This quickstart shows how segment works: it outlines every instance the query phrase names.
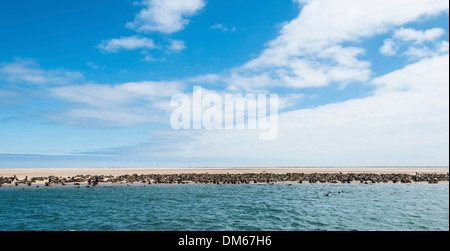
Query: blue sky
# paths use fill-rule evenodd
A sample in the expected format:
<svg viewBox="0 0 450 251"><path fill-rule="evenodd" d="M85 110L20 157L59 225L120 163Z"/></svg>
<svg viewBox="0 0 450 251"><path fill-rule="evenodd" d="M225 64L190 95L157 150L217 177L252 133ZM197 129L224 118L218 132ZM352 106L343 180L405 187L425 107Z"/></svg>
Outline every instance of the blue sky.
<svg viewBox="0 0 450 251"><path fill-rule="evenodd" d="M152 33L142 35L152 39L162 47L167 44L169 39L186 41L188 48L181 53L169 53L165 49L148 51L157 61L153 63L142 63L142 50L125 51L119 54L113 53L100 53L97 46L103 40L140 34L128 28L124 25L132 20L141 7L133 5L133 1L120 0L90 1L86 3L71 0L63 2L45 1L38 3L27 1L2 1L2 56L2 61L9 61L15 57L21 57L37 59L43 68L62 68L85 72L85 77L91 81L102 82L113 82L142 81L151 79L155 81L176 79L210 73L214 73L243 64L259 53L264 47L265 42L275 38L278 32L277 25L294 17L299 13L296 4L291 1L280 1L280 3L263 5L257 8L259 1L209 1L207 6L190 19L189 25L183 30L170 34ZM237 27L234 32L211 29L212 25L221 24L231 28ZM104 71L93 71L86 63L91 61L100 67L106 66ZM249 10L253 10L249 16Z"/></svg>
<svg viewBox="0 0 450 251"><path fill-rule="evenodd" d="M200 0L134 1L123 0L59 1L2 0L0 7L0 168L37 167L134 167L175 166L305 166L448 165L448 69L449 13L448 1L439 0L387 1L327 0L237 1ZM252 131L175 131L170 128L169 102L172 95L179 93L189 94L197 84L214 93L271 93L281 95L279 139L271 142L260 142Z"/></svg>

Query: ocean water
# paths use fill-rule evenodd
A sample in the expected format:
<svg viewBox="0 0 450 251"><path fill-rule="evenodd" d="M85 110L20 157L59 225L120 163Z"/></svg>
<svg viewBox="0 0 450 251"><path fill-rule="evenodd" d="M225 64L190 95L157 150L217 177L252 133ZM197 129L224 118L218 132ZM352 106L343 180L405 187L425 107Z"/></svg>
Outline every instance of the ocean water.
<svg viewBox="0 0 450 251"><path fill-rule="evenodd" d="M0 188L0 230L128 230L173 231L246 230L250 231L289 230L299 231L308 230L333 230L344 231L361 230L449 230L449 183L436 185L424 184L376 184L372 185L352 184L293 184L257 185L165 185L81 188L28 188L24 190L13 188Z"/></svg>

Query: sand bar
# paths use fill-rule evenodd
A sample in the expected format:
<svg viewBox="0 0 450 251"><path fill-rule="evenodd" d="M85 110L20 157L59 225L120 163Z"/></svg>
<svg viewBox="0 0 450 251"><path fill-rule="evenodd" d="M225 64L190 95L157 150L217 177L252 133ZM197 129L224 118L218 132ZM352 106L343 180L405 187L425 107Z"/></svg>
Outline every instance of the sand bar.
<svg viewBox="0 0 450 251"><path fill-rule="evenodd" d="M271 173L275 174L298 173L310 174L315 173L362 173L385 174L408 174L412 175L418 173L430 173L445 174L449 173L449 167L301 167L295 168L290 168L106 168L54 169L0 169L0 176L7 177L11 177L15 175L20 179L27 177L46 177L50 176L63 177L69 177L79 175L113 175L113 176L138 174L139 175L162 174L202 174L206 173L213 174L236 174L259 173Z"/></svg>

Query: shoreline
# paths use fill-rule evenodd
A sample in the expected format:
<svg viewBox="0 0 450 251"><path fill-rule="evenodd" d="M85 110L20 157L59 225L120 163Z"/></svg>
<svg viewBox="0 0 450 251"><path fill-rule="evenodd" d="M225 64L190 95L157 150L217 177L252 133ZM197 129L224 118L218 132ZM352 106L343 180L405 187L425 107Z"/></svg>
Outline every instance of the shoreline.
<svg viewBox="0 0 450 251"><path fill-rule="evenodd" d="M81 183L78 185L74 185L73 183L69 183L64 185L59 184L57 185L45 186L45 182L37 182L39 183L34 183L30 186L26 185L20 185L16 186L13 184L3 184L0 189L19 189L23 190L28 189L43 189L47 188L49 189L53 188L57 189L68 188L108 188L131 187L137 187L178 186L233 186L233 184L209 184L203 183L199 184L194 182L191 182L183 184L179 184L175 183L171 184L161 183L162 184L132 183L102 183L96 186L91 186L87 183ZM290 186L297 185L322 185L326 184L333 185L382 185L395 184L394 182L391 181L383 183L367 183L367 184L354 181L349 184L337 183L310 183L306 181L302 183L289 181L283 181L285 182L262 183L258 183L238 184L241 185L251 186L254 185L262 186L279 185L286 185ZM406 184L413 185L417 185L422 184L429 185L430 183L426 181L419 181ZM438 185L449 184L449 181L439 181L438 183L434 183L434 185ZM404 183L396 183L398 185L407 185Z"/></svg>
<svg viewBox="0 0 450 251"><path fill-rule="evenodd" d="M102 175L107 176L134 175L132 174L143 175L164 175L201 174L236 174L259 173L285 174L290 173L301 173L308 174L319 173L326 174L339 173L348 174L352 173L357 174L364 174L368 173L375 174L404 174L413 175L417 173L422 174L428 173L445 174L449 173L449 167L283 167L279 168L70 168L66 169L62 168L42 169L0 169L0 177L10 177L15 175L20 179L27 177L47 177L51 176L62 177L67 177L79 175L87 175L98 176Z"/></svg>
<svg viewBox="0 0 450 251"><path fill-rule="evenodd" d="M96 186L106 184L188 184L192 183L199 184L270 184L282 182L313 183L344 183L348 184L355 183L371 184L380 183L412 183L427 182L433 184L449 181L448 167L405 167L401 168L373 167L368 168L342 167L330 168L325 168L207 168L203 168L129 169L122 168L88 169L0 169L0 186L13 186L18 187L22 185L30 187L35 185L54 186L52 185Z"/></svg>

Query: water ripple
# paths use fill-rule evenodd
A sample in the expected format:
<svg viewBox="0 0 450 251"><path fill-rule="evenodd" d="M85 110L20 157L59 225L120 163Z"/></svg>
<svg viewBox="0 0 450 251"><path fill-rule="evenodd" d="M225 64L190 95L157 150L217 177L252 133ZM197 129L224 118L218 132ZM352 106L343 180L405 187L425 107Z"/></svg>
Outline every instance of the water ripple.
<svg viewBox="0 0 450 251"><path fill-rule="evenodd" d="M264 185L193 185L179 186L155 185L143 187L117 187L82 189L71 188L15 189L0 189L0 230L161 230L165 231L194 230L246 230L250 231L273 230L336 230L340 231L369 230L449 230L449 184L430 185L426 184L414 184L410 185L390 184L363 185L359 184L344 185L338 184L297 184L291 185L277 184L272 186Z"/></svg>

